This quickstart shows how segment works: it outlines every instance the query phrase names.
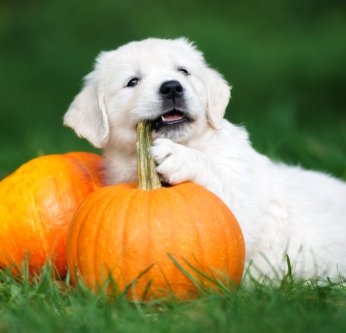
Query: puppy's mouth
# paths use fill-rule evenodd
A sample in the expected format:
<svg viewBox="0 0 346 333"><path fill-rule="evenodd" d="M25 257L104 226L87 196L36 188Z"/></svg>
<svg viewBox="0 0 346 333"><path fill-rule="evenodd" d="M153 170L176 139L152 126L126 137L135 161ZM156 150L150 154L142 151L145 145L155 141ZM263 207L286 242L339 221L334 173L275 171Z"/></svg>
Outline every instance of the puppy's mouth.
<svg viewBox="0 0 346 333"><path fill-rule="evenodd" d="M151 121L153 129L157 131L164 127L171 127L172 129L182 124L191 122L192 120L186 112L181 111L177 110L174 108L173 110L166 112L162 114L158 117Z"/></svg>

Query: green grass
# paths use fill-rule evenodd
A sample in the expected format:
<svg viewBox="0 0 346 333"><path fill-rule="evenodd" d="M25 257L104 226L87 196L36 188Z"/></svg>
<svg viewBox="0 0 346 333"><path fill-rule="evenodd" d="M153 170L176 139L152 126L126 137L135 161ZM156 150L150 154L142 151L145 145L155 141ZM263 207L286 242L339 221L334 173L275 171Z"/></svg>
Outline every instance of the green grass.
<svg viewBox="0 0 346 333"><path fill-rule="evenodd" d="M186 302L157 300L146 304L130 302L124 297L110 297L102 293L95 295L82 285L72 288L67 281L52 278L50 269L45 267L39 277L30 282L27 278L16 281L9 272L0 272L0 332L21 332L25 333L50 332L122 332L129 333L146 332L150 333L189 332L238 332L346 332L346 283L344 279L334 282L328 280L300 281L295 279L290 272L275 282L265 278L260 281L250 279L236 291L220 290L204 290L197 300Z"/></svg>

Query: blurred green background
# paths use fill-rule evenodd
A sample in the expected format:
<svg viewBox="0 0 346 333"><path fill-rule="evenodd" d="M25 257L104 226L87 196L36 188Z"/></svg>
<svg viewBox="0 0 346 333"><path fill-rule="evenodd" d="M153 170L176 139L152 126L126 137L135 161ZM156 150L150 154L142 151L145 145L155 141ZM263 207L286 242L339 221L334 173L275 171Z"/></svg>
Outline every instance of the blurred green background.
<svg viewBox="0 0 346 333"><path fill-rule="evenodd" d="M7 0L0 0L0 179L29 159L42 154L81 150L94 151L89 144L75 136L72 131L62 126L62 117L72 99L81 87L82 77L90 71L95 57L102 50L110 50L130 41L153 36L169 38L186 36L195 42L204 53L208 62L222 73L233 87L233 96L227 111L227 118L248 128L252 142L257 149L275 159L325 171L346 179L346 2L342 0L276 0L209 1L185 0L166 1L104 0L97 1L85 0Z"/></svg>

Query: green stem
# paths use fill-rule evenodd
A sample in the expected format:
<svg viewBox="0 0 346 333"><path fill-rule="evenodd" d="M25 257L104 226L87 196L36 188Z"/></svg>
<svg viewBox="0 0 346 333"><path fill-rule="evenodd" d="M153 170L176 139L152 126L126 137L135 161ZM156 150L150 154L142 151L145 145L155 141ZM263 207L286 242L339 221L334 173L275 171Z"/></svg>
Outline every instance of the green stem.
<svg viewBox="0 0 346 333"><path fill-rule="evenodd" d="M138 188L140 189L149 191L150 190L161 188L161 184L158 173L156 171L156 165L150 152L150 148L152 143L151 134L151 124L146 121L140 121L137 125L137 140L136 144L137 150L137 161L138 183Z"/></svg>

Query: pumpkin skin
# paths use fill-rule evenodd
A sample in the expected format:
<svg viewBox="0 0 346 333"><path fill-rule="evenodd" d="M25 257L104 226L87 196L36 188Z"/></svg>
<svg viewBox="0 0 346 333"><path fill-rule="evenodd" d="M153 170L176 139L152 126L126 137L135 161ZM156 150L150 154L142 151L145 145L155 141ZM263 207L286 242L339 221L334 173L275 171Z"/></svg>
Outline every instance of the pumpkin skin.
<svg viewBox="0 0 346 333"><path fill-rule="evenodd" d="M66 256L66 246L67 232L74 213L79 205L86 196L102 185L100 174L101 162L101 157L91 153L77 152L60 155L49 155L38 157L24 164L13 173L1 181L0 186L0 267L12 267L14 272L17 273L24 260L28 260L29 273L37 273L47 260L52 260L60 276L65 276L67 271Z"/></svg>
<svg viewBox="0 0 346 333"><path fill-rule="evenodd" d="M215 276L224 281L232 280L235 284L239 284L243 273L245 250L243 235L236 219L224 203L214 194L194 183L188 182L174 186L147 191L136 188L136 184L124 184L104 187L91 194L80 206L74 217L69 230L67 256L72 282L75 282L77 277L82 279L88 287L96 291L110 274L121 292L142 273L150 267L128 291L128 296L133 299L149 299L165 296L171 293L182 299L194 297L197 291L195 286L171 260L170 255L199 281L202 277L185 263L187 262L204 274Z"/></svg>

